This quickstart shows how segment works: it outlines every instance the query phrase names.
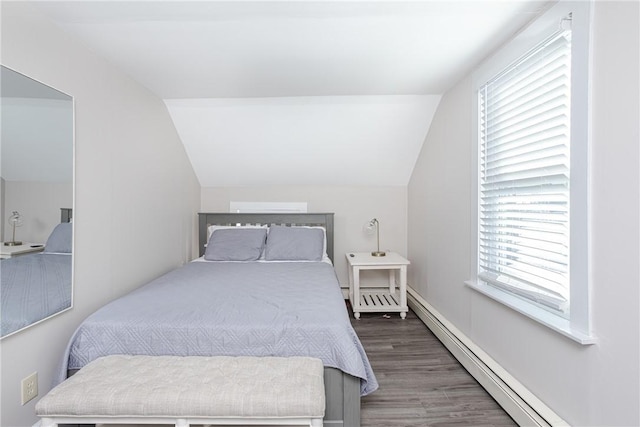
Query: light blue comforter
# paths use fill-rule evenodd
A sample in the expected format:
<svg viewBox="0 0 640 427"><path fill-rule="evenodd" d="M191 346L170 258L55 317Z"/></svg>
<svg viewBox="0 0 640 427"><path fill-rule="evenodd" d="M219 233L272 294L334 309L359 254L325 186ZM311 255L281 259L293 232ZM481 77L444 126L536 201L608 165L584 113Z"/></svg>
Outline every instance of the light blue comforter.
<svg viewBox="0 0 640 427"><path fill-rule="evenodd" d="M175 355L182 356L242 355L255 356L313 356L321 359L325 366L336 368L361 379L361 394L365 395L374 391L378 386L365 352L351 325L334 269L330 264L319 262L271 262L267 263L193 262L161 277L100 309L84 321L73 335L59 373L59 382L66 378L66 370L80 368L96 358L111 354Z"/></svg>

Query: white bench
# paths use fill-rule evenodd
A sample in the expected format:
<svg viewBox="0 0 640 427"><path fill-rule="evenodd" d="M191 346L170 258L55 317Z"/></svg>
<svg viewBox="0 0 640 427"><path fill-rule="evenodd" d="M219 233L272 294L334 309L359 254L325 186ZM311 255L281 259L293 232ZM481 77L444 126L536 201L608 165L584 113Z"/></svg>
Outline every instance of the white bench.
<svg viewBox="0 0 640 427"><path fill-rule="evenodd" d="M322 427L325 408L325 398L322 362L318 359L302 357L281 358L277 357L194 357L113 355L100 358L88 364L73 376L53 389L36 404L36 414L41 418L41 427L54 427L60 424L174 424L178 427L186 427L192 424L227 425L299 425Z"/></svg>

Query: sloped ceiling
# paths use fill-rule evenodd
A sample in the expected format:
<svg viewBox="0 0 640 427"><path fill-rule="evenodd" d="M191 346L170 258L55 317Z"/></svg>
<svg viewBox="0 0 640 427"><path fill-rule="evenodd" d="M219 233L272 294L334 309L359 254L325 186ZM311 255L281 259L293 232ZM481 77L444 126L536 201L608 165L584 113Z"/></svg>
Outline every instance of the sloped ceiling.
<svg viewBox="0 0 640 427"><path fill-rule="evenodd" d="M113 1L37 2L36 6L62 28L73 34L164 99L202 186L222 186L271 184L406 185L440 97L453 84L539 12L546 2L512 1L300 1L149 1Z"/></svg>
<svg viewBox="0 0 640 427"><path fill-rule="evenodd" d="M409 179L440 97L432 95L416 96L289 97L285 98L235 98L195 100L166 100L167 105L201 182L224 186L277 185L289 184L298 185L406 185Z"/></svg>

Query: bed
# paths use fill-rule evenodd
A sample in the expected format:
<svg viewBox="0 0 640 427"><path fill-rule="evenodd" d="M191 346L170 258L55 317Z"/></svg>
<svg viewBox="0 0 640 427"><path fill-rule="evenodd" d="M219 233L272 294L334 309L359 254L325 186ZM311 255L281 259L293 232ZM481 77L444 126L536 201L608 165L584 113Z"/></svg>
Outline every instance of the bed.
<svg viewBox="0 0 640 427"><path fill-rule="evenodd" d="M68 345L59 374L59 381L96 358L111 354L231 356L311 356L320 358L325 366L325 386L327 401L325 424L334 426L357 427L360 423L360 397L376 390L377 382L363 348L351 325L340 288L331 261L333 254L333 214L253 214L201 213L199 217L199 232L200 258L159 278L98 310L79 326ZM260 235L265 245L259 248Z"/></svg>
<svg viewBox="0 0 640 427"><path fill-rule="evenodd" d="M61 218L61 223L56 226L48 238L43 252L23 255L3 260L0 265L0 337L5 337L71 307L72 289L72 224L70 223L71 209L62 209Z"/></svg>

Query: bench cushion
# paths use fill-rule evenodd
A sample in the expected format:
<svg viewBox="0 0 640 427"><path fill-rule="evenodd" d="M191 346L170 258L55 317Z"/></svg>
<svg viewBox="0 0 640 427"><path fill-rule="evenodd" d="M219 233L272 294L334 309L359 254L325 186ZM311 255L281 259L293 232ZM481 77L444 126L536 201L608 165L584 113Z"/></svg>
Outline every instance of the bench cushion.
<svg viewBox="0 0 640 427"><path fill-rule="evenodd" d="M324 417L325 400L322 362L318 359L305 357L280 358L276 357L196 357L115 355L100 358L87 365L73 376L57 386L38 402L35 413L39 416L146 416L267 418L308 417Z"/></svg>

